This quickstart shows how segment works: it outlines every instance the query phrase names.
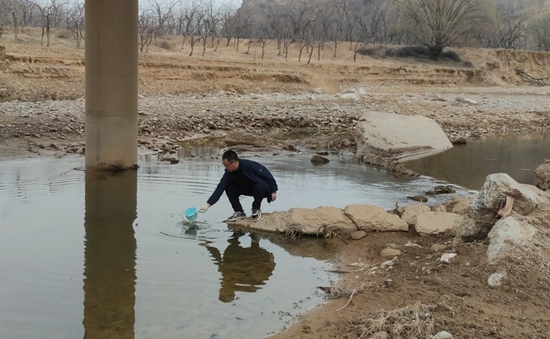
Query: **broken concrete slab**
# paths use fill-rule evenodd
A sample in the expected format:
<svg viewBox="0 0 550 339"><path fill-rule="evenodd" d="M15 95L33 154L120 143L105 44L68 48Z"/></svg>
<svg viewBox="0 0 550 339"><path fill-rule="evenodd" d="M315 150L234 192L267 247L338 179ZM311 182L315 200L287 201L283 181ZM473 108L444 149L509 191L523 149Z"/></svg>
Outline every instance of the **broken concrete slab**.
<svg viewBox="0 0 550 339"><path fill-rule="evenodd" d="M454 213L438 212L427 212L417 216L417 221L415 226L415 230L422 236L442 234L445 233L455 235L459 224L463 217L459 215Z"/></svg>
<svg viewBox="0 0 550 339"><path fill-rule="evenodd" d="M376 205L358 204L345 206L344 212L354 223L358 229L366 231L408 231L409 227L407 223L398 216L389 213L381 207Z"/></svg>
<svg viewBox="0 0 550 339"><path fill-rule="evenodd" d="M293 208L288 211L268 213L264 213L259 221L255 222L248 218L239 220L227 224L238 228L246 228L281 233L330 236L332 234L348 234L358 230L350 218L346 216L343 210L336 207L325 206L312 209L300 208Z"/></svg>
<svg viewBox="0 0 550 339"><path fill-rule="evenodd" d="M430 206L423 204L414 204L412 205L408 205L403 208L403 213L402 211L401 217L407 224L411 226L415 226L417 221L417 216L424 213L428 212L432 211L431 210Z"/></svg>
<svg viewBox="0 0 550 339"><path fill-rule="evenodd" d="M357 124L355 135L355 140L357 144L357 148L356 157L368 163L372 163L379 160L379 158L387 158L407 160L421 157L441 152L453 147L441 127L432 119L421 116L410 116L381 112L371 111L363 114Z"/></svg>

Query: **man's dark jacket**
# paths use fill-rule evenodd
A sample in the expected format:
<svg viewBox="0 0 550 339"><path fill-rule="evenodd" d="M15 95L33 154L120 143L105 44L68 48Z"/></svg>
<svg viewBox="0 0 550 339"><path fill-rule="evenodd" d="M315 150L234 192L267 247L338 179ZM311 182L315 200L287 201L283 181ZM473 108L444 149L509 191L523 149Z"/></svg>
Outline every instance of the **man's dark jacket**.
<svg viewBox="0 0 550 339"><path fill-rule="evenodd" d="M244 159L239 159L240 166L244 174L255 183L263 185L268 192L267 201L271 203L272 199L271 194L277 192L278 188L277 184L274 178L267 168L258 162ZM228 186L234 182L233 174L226 169L217 187L207 202L208 204L213 205L219 200L221 196Z"/></svg>

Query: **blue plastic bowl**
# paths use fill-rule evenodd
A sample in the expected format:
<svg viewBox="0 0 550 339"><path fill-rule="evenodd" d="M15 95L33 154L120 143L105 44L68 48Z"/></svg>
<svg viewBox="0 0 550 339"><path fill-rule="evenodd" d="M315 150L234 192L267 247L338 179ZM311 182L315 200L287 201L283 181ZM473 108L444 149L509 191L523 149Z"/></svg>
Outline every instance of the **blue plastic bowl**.
<svg viewBox="0 0 550 339"><path fill-rule="evenodd" d="M187 209L186 209L184 213L185 217L189 220L192 221L196 219L197 217L197 212L198 212L196 208L195 207L191 207Z"/></svg>

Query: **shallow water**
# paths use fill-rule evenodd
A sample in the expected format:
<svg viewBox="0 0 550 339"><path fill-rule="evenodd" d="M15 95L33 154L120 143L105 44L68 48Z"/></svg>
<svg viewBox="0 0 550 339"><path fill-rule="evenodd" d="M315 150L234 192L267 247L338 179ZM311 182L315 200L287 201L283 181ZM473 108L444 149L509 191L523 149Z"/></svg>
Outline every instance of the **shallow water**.
<svg viewBox="0 0 550 339"><path fill-rule="evenodd" d="M84 163L84 158L44 159L0 162L0 338L260 338L280 330L298 315L324 301L316 286L325 286L338 277L328 273L335 250L322 239L305 239L293 243L247 235L236 238L222 221L232 212L225 196L205 214L200 214L195 223L183 221L183 211L190 206L200 207L213 191L223 171L221 160L187 156L180 164L170 165L157 161L155 156L140 157L140 170L100 176L78 170ZM327 166L313 166L309 161L310 155L255 157L272 171L280 187L277 202L261 206L264 212L300 207L311 208L324 205L342 207L352 203L368 203L390 208L412 202L405 196L421 194L437 183L428 178L397 178L358 163L351 157L333 157ZM201 154L217 155L217 151L200 150ZM251 198L243 198L245 208L251 204Z"/></svg>
<svg viewBox="0 0 550 339"><path fill-rule="evenodd" d="M516 136L512 135L504 137L494 137L472 141L462 146L456 146L445 152L426 158L405 162L404 165L420 173L465 187L479 190L485 181L487 175L494 173L506 173L520 183L533 184L534 176L533 171L546 159L550 159L550 136L544 135L536 135Z"/></svg>

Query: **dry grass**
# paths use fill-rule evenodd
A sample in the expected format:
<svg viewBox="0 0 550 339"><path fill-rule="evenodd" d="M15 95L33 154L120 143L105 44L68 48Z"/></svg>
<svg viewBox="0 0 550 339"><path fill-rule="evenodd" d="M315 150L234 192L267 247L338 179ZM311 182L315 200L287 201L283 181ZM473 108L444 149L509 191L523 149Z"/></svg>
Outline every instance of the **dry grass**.
<svg viewBox="0 0 550 339"><path fill-rule="evenodd" d="M406 339L429 338L433 335L434 327L434 321L432 314L436 307L435 305L429 305L418 302L416 304L389 311L385 310L381 310L353 321L348 325L347 330L349 335L355 334L362 338L370 338L375 334L381 332L386 332L390 338L401 338Z"/></svg>

